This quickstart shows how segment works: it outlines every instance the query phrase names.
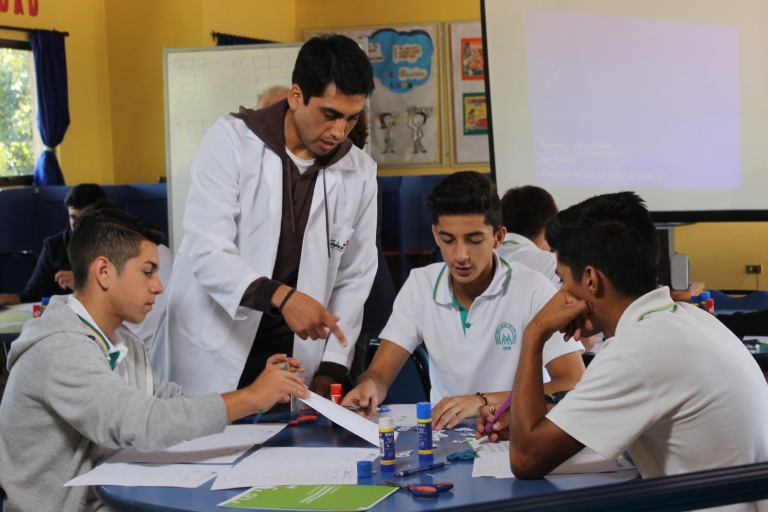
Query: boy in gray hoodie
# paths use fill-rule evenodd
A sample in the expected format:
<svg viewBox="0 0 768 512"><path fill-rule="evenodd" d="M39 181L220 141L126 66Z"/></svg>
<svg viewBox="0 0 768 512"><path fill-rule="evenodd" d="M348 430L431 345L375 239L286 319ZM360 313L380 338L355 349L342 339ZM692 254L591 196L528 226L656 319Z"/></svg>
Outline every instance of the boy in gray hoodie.
<svg viewBox="0 0 768 512"><path fill-rule="evenodd" d="M269 359L266 369L252 385L235 392L196 397L185 397L178 385L164 381L153 372L141 341L122 325L123 321L139 323L151 309L156 295L163 291L156 271L159 264L157 246L164 235L156 228L120 210L110 209L82 213L76 224L68 249L74 275L74 296L53 297L43 317L27 322L18 340L13 342L8 362L10 376L0 407L0 487L4 492L4 511L15 512L106 510L89 487L62 487L66 481L89 471L113 449L131 446L143 451L157 450L197 437L221 432L228 422L290 400L290 395L308 398L308 389L294 371L303 372L300 362L280 354Z"/></svg>

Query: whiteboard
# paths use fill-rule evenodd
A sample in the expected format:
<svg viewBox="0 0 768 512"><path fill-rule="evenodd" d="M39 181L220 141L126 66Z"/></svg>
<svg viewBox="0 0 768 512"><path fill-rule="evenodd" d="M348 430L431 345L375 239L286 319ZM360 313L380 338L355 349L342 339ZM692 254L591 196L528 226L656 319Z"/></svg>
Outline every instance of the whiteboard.
<svg viewBox="0 0 768 512"><path fill-rule="evenodd" d="M166 125L166 154L170 243L175 255L178 250L184 235L182 221L191 182L191 165L205 134L219 117L238 111L240 106L255 108L258 94L275 85L290 87L293 68L302 43L292 43L175 49L164 48L165 117Z"/></svg>

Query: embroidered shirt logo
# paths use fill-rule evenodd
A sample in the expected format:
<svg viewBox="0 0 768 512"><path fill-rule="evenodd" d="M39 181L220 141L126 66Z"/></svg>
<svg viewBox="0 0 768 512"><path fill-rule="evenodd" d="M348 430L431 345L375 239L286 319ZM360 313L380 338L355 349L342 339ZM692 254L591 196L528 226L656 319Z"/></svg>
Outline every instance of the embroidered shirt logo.
<svg viewBox="0 0 768 512"><path fill-rule="evenodd" d="M496 345L502 346L504 351L512 350L512 345L516 345L516 330L514 326L506 322L500 324L496 330L495 337Z"/></svg>
<svg viewBox="0 0 768 512"><path fill-rule="evenodd" d="M331 239L329 244L331 248L343 254L349 242L349 239L342 243L342 242L338 241L335 239Z"/></svg>

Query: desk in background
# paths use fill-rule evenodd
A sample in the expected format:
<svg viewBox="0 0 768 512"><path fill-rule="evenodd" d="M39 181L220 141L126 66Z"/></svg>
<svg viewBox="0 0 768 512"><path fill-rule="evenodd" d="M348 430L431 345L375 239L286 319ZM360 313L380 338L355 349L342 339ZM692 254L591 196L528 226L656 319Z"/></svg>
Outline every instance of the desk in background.
<svg viewBox="0 0 768 512"><path fill-rule="evenodd" d="M705 283L701 282L697 283L691 283L688 289L678 291L670 289L670 293L671 297L674 301L679 301L690 302L692 295L699 295L705 288Z"/></svg>
<svg viewBox="0 0 768 512"><path fill-rule="evenodd" d="M454 490L435 499L416 498L406 491L398 491L371 509L375 512L403 512L470 507L489 502L546 495L556 495L560 492L631 481L640 478L635 470L599 474L577 475L558 475L539 480L472 478L473 462L457 462L446 468L394 480L404 483L426 483L449 480L455 484ZM213 480L196 489L103 486L96 488L97 496L115 510L177 511L192 511L196 512L221 511L216 505L241 493L246 489L211 491ZM323 446L372 447L367 442L337 426L333 426L326 418L319 423L287 428L269 441L265 446ZM396 443L396 451L413 450L411 456L397 459L397 469L419 467L416 429L400 433ZM457 431L445 431L450 435L435 444L435 462L444 461L448 453L467 449L466 445L451 442L462 437ZM383 483L377 460L374 464L374 483Z"/></svg>

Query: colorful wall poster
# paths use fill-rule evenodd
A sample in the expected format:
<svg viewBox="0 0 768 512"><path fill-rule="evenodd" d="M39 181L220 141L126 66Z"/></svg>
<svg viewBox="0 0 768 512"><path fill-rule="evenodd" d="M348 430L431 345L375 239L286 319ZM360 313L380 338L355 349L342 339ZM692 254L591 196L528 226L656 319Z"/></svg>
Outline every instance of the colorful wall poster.
<svg viewBox="0 0 768 512"><path fill-rule="evenodd" d="M485 164L489 162L488 122L486 100L481 23L477 21L447 23L450 55L449 61L451 66L450 77L451 92L452 128L452 165L464 167L468 164Z"/></svg>
<svg viewBox="0 0 768 512"><path fill-rule="evenodd" d="M461 68L462 80L484 80L484 62L482 38L462 38L460 42L461 60Z"/></svg>
<svg viewBox="0 0 768 512"><path fill-rule="evenodd" d="M368 55L372 65L376 88L370 99L370 143L371 155L380 167L397 167L417 165L439 165L443 162L442 133L443 122L440 107L440 71L439 67L440 33L438 24L329 29L309 29L305 31L305 41L316 34L331 33L343 34L354 39L368 38Z"/></svg>
<svg viewBox="0 0 768 512"><path fill-rule="evenodd" d="M464 135L487 135L488 131L488 127L486 103L486 97L484 92L482 93L463 93L463 131Z"/></svg>

